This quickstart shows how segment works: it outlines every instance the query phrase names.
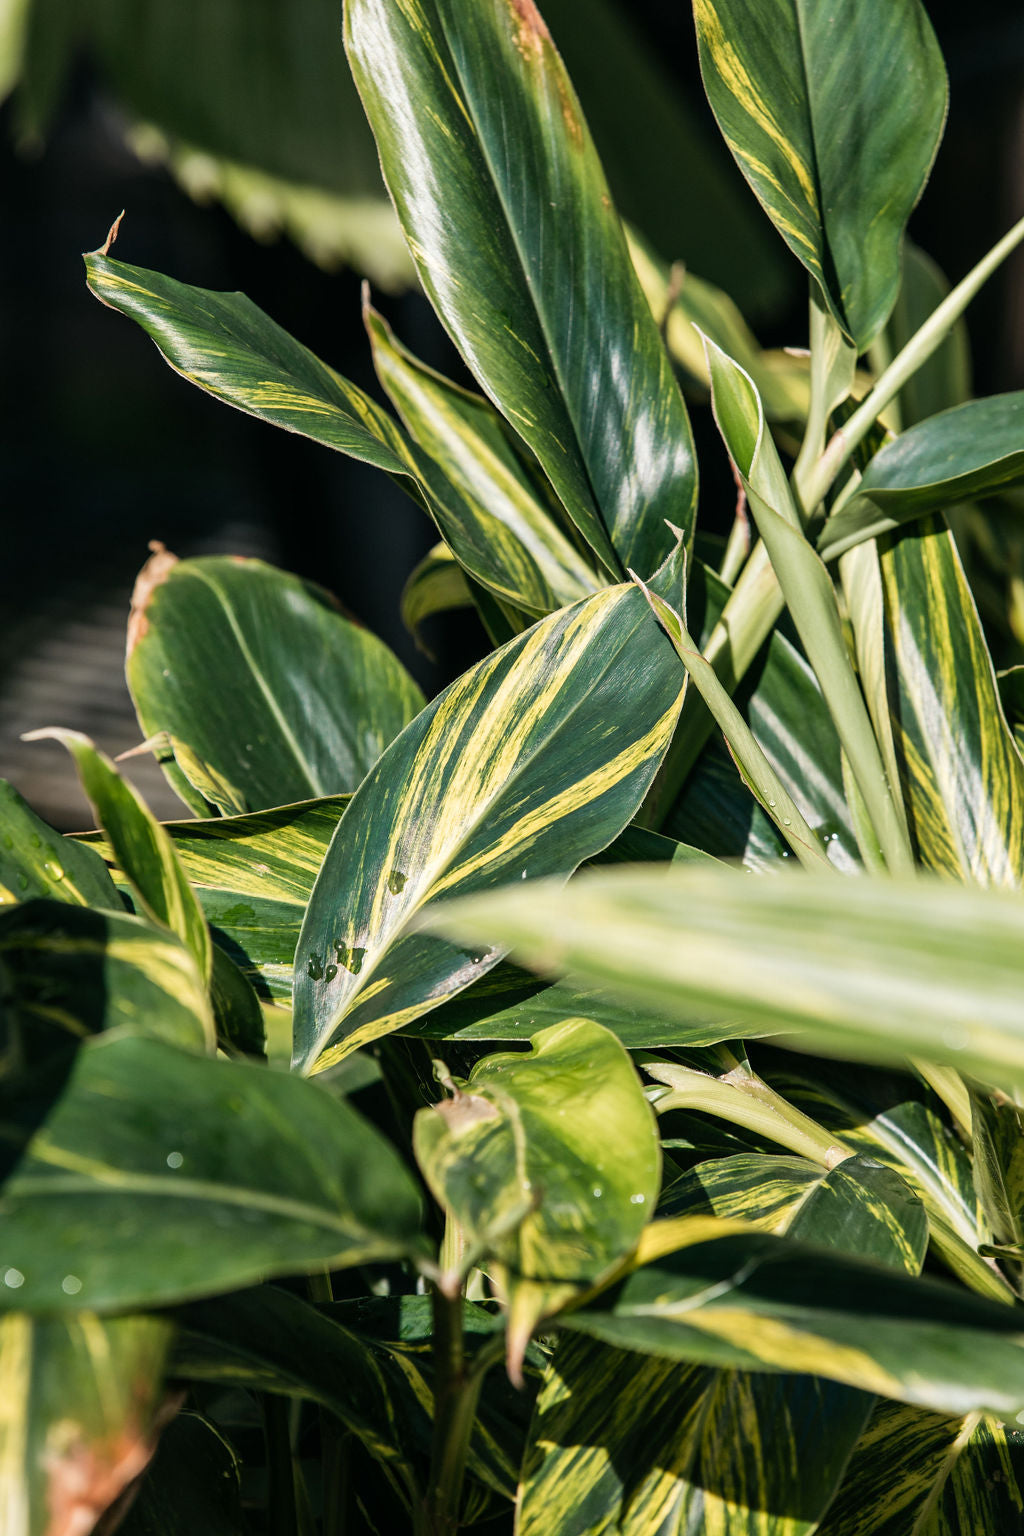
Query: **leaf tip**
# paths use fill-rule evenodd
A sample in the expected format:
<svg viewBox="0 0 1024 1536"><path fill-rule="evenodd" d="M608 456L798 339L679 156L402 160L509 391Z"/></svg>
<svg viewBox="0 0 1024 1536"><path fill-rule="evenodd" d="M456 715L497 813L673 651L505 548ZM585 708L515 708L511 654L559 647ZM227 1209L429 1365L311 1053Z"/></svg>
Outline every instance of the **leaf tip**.
<svg viewBox="0 0 1024 1536"><path fill-rule="evenodd" d="M149 626L146 610L156 588L165 581L174 565L178 563L178 557L172 553L159 540L151 540L149 544L150 556L138 574L132 593L126 643L126 656L130 657L136 646L146 633Z"/></svg>

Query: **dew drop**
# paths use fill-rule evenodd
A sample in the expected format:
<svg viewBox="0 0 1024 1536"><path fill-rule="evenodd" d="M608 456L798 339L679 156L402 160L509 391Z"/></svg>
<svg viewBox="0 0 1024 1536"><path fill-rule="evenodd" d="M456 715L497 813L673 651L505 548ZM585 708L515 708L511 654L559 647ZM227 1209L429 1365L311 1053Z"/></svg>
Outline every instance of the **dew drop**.
<svg viewBox="0 0 1024 1536"><path fill-rule="evenodd" d="M182 1166L184 1159L181 1152L175 1150L167 1154L166 1161L168 1168L173 1169L177 1169Z"/></svg>
<svg viewBox="0 0 1024 1536"><path fill-rule="evenodd" d="M46 861L43 866L44 871L49 877L55 881L62 881L65 877L65 872L62 866L52 861Z"/></svg>
<svg viewBox="0 0 1024 1536"><path fill-rule="evenodd" d="M343 962L351 974L358 974L361 970L366 950L362 948L351 947L348 951L347 959Z"/></svg>
<svg viewBox="0 0 1024 1536"><path fill-rule="evenodd" d="M310 979L317 980L321 979L323 975L323 963L318 955L314 954L309 957L307 968L307 973Z"/></svg>
<svg viewBox="0 0 1024 1536"><path fill-rule="evenodd" d="M791 818L784 818L783 823L784 826L787 827L791 826Z"/></svg>
<svg viewBox="0 0 1024 1536"><path fill-rule="evenodd" d="M21 1287L24 1283L25 1278L22 1272L15 1268L11 1267L6 1270L3 1276L4 1284L10 1288L15 1289Z"/></svg>
<svg viewBox="0 0 1024 1536"><path fill-rule="evenodd" d="M336 977L338 969L337 965L331 963L326 968L324 972L324 979L326 982L330 982Z"/></svg>
<svg viewBox="0 0 1024 1536"><path fill-rule="evenodd" d="M72 1295L78 1294L82 1288L82 1280L73 1274L67 1274L61 1282L61 1287L65 1294Z"/></svg>
<svg viewBox="0 0 1024 1536"><path fill-rule="evenodd" d="M596 1185L592 1189L592 1196L596 1199L601 1198L603 1194L602 1186Z"/></svg>
<svg viewBox="0 0 1024 1536"><path fill-rule="evenodd" d="M396 868L390 871L387 881L388 887L392 895L399 895L403 890L407 882L408 877L406 873Z"/></svg>
<svg viewBox="0 0 1024 1536"><path fill-rule="evenodd" d="M773 799L769 799L768 804L770 809L775 809L776 805L776 801Z"/></svg>
<svg viewBox="0 0 1024 1536"><path fill-rule="evenodd" d="M527 871L523 870L520 877L523 881L527 879Z"/></svg>
<svg viewBox="0 0 1024 1536"><path fill-rule="evenodd" d="M170 670L166 668L162 670L162 675L165 679L170 677Z"/></svg>
<svg viewBox="0 0 1024 1536"><path fill-rule="evenodd" d="M641 1192L630 1196L630 1203L637 1205L641 1205L645 1203L645 1197Z"/></svg>

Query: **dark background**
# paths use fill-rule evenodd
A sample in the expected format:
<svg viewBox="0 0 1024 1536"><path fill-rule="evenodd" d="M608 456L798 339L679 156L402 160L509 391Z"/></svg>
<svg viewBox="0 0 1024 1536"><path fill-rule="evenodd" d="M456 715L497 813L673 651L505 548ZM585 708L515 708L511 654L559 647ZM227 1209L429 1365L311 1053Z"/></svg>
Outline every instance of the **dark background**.
<svg viewBox="0 0 1024 1536"><path fill-rule="evenodd" d="M484 647L474 622L464 615L432 622L433 665L416 649L397 618L404 578L436 538L429 522L383 475L225 408L173 375L138 328L101 307L86 291L79 252L99 246L115 214L127 209L117 256L208 288L240 288L301 340L365 389L377 394L362 328L357 274L320 272L289 244L257 245L218 205L196 206L165 173L146 168L124 147L121 118L84 63L75 71L44 149L31 156L15 154L8 123L0 122L0 181L5 222L0 252L2 361L2 564L0 568L0 774L13 780L43 815L64 829L88 824L88 812L59 747L19 743L20 732L49 724L86 729L107 752L121 752L139 740L122 676L123 629L132 582L154 537L182 555L228 551L264 557L332 588L349 610L390 642L428 691L435 691ZM951 83L950 121L932 179L911 225L913 235L955 281L1024 210L1024 7L1016 0L961 5L933 0L927 6L943 47ZM976 300L969 314L976 393L1024 387L1024 259L1018 251ZM634 0L628 14L687 100L703 104L688 5ZM422 357L453 374L459 365L421 296L379 299L401 338ZM702 521L713 526L732 511L731 480L704 411L694 413L702 470ZM795 265L790 300L756 322L765 344L804 343L804 286ZM139 758L130 769L162 816L181 811L153 764Z"/></svg>

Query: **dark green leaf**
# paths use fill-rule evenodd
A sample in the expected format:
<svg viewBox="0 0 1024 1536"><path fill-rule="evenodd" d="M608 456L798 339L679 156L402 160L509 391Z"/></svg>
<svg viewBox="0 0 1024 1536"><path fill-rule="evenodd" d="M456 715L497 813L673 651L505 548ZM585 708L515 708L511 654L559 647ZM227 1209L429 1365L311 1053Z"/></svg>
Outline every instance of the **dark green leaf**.
<svg viewBox="0 0 1024 1536"><path fill-rule="evenodd" d="M501 958L499 952L468 952L410 930L422 912L438 899L543 872L565 875L615 837L636 813L668 742L680 705L683 671L635 587L610 588L552 616L474 667L442 693L392 745L353 798L331 845L310 901L296 958L295 1005L296 1060L305 1072L321 1070L347 1052L421 1015L460 991Z"/></svg>
<svg viewBox="0 0 1024 1536"><path fill-rule="evenodd" d="M427 651L419 632L423 620L441 612L473 606L473 598L464 572L446 544L439 543L423 558L410 574L402 590L400 605L403 623L414 637L420 649Z"/></svg>
<svg viewBox="0 0 1024 1536"><path fill-rule="evenodd" d="M247 1529L242 1510L239 1461L234 1451L213 1425L195 1413L181 1413L163 1431L153 1459L123 1521L116 1527L122 1536L197 1536L244 1536Z"/></svg>
<svg viewBox="0 0 1024 1536"><path fill-rule="evenodd" d="M130 627L127 674L142 729L148 739L162 732L186 744L225 788L218 806L226 813L246 812L355 789L389 743L424 705L421 692L392 653L374 635L343 617L327 592L257 561L214 556L169 564L159 553L139 575Z"/></svg>
<svg viewBox="0 0 1024 1536"><path fill-rule="evenodd" d="M937 413L961 404L971 396L970 357L966 324L961 316L942 344L904 385L898 398L902 425L906 427L923 421ZM888 324L887 335L893 356L903 348L949 293L949 285L944 275L927 254L908 239L904 241L902 280L899 295Z"/></svg>
<svg viewBox="0 0 1024 1536"><path fill-rule="evenodd" d="M0 1199L7 1261L25 1277L20 1289L0 1296L35 1309L66 1310L84 1303L105 1310L186 1299L254 1281L267 1274L296 1272L407 1255L417 1246L420 1197L392 1147L344 1102L299 1078L254 1066L199 1059L153 1040L129 1039L96 1042L80 1052L64 1095L33 1142Z"/></svg>
<svg viewBox="0 0 1024 1536"><path fill-rule="evenodd" d="M862 352L888 318L899 289L901 241L905 224L927 178L944 125L947 93L942 57L920 0L886 0L885 6L865 5L862 0L693 0L704 81L717 121L744 175L787 244L820 285L836 319Z"/></svg>
<svg viewBox="0 0 1024 1536"><path fill-rule="evenodd" d="M571 84L532 0L474 0L473 4L428 0L397 6L386 0L356 0L345 9L348 56L379 146L384 174L430 299L488 395L532 448L570 514L600 559L616 574L627 564L649 575L672 545L665 518L691 531L697 487L689 422L649 308L634 274L624 236Z"/></svg>

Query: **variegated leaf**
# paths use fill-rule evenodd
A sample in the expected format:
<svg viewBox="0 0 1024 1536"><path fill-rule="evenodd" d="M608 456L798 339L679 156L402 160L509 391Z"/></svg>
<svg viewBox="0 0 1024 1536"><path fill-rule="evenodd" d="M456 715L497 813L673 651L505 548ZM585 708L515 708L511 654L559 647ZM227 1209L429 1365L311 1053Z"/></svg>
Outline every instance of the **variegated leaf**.
<svg viewBox="0 0 1024 1536"><path fill-rule="evenodd" d="M920 0L887 0L881 7L858 0L694 0L702 70L710 102L734 157L782 237L820 285L836 319L862 352L887 320L899 287L903 229L928 175L944 125L947 91L942 56Z"/></svg>
<svg viewBox="0 0 1024 1536"><path fill-rule="evenodd" d="M438 1006L500 960L497 948L467 951L412 930L424 910L444 898L541 873L567 874L617 836L636 812L668 743L682 697L683 671L635 587L610 588L541 622L458 679L398 738L354 796L329 849L310 902L296 956L295 1057L302 1071L319 1071L347 1052Z"/></svg>
<svg viewBox="0 0 1024 1536"><path fill-rule="evenodd" d="M1018 887L1024 878L1024 763L1002 712L992 661L952 535L936 520L890 541L881 553L887 645L891 663L888 684L891 717L908 818L920 858L927 867L979 883Z"/></svg>
<svg viewBox="0 0 1024 1536"><path fill-rule="evenodd" d="M0 905L41 898L112 910L121 910L121 902L109 878L95 854L70 837L63 837L41 820L12 785L0 780Z"/></svg>
<svg viewBox="0 0 1024 1536"><path fill-rule="evenodd" d="M591 548L614 575L628 565L649 576L672 546L666 519L691 532L697 480L688 418L653 318L632 268L624 236L573 88L533 0L355 0L345 9L346 39L352 68L380 149L384 174L428 295L482 387L532 449Z"/></svg>

